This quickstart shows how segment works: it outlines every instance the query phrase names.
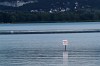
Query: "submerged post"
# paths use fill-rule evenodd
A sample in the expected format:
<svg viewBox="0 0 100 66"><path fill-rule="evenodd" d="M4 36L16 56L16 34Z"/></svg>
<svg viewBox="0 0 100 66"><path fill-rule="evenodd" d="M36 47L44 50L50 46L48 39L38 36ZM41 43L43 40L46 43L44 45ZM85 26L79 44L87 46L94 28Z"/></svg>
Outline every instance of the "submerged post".
<svg viewBox="0 0 100 66"><path fill-rule="evenodd" d="M65 46L65 50L66 52L66 47L68 44L68 40L63 40L63 45Z"/></svg>

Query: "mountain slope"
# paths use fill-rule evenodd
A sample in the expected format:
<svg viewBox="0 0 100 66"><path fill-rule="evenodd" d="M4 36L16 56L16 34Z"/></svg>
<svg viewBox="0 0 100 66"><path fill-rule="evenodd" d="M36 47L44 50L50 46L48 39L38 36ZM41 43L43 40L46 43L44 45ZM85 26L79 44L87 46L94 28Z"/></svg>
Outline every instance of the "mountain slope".
<svg viewBox="0 0 100 66"><path fill-rule="evenodd" d="M23 11L27 10L25 11L36 10L49 11L53 9L54 10L58 10L58 11L62 9L68 9L72 10L77 9L89 9L87 8L96 9L100 9L100 4L99 6L100 0L34 0L37 2L30 2L32 3L28 2L31 0L19 0L20 4L22 2L21 6L19 3L19 6L17 5L18 7L15 7L4 5L0 5L0 10L18 10ZM4 2L9 2L11 4L12 1L14 1L15 3L15 0L1 0L0 1L1 4ZM18 4L17 1L17 0L16 1L17 4ZM32 0L30 1L35 1L33 0Z"/></svg>

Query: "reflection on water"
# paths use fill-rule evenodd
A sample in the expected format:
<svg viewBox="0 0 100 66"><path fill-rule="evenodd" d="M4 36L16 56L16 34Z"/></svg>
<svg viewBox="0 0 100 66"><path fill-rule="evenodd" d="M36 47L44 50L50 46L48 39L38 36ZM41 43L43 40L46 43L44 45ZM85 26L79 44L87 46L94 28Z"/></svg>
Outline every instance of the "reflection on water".
<svg viewBox="0 0 100 66"><path fill-rule="evenodd" d="M63 66L68 66L68 51L64 51L63 54Z"/></svg>
<svg viewBox="0 0 100 66"><path fill-rule="evenodd" d="M39 50L27 49L20 49L14 50L15 49L11 50L0 50L0 66L14 66L12 65L17 66L34 66L32 65L37 66L68 66L68 52L66 51L61 51L53 50L55 51L47 50L42 50L44 51Z"/></svg>
<svg viewBox="0 0 100 66"><path fill-rule="evenodd" d="M40 50L34 49L36 50L32 49L13 49L11 50L0 50L0 66L99 66L100 64L100 51L87 51L89 50L85 51L71 51L55 50Z"/></svg>

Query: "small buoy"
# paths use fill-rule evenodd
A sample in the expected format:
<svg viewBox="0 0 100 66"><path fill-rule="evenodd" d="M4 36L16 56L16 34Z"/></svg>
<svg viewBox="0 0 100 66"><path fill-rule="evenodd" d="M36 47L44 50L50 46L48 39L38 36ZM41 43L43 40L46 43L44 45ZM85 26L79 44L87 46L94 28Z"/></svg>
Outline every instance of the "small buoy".
<svg viewBox="0 0 100 66"><path fill-rule="evenodd" d="M68 40L63 40L63 45L65 46L65 50L66 52L66 47L68 44Z"/></svg>

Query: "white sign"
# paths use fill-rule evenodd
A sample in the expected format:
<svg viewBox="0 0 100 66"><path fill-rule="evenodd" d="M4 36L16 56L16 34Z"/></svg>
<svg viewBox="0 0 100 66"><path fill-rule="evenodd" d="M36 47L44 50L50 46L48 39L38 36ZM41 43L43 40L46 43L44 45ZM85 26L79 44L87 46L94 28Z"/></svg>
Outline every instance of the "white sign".
<svg viewBox="0 0 100 66"><path fill-rule="evenodd" d="M63 45L68 45L68 40L63 40Z"/></svg>

